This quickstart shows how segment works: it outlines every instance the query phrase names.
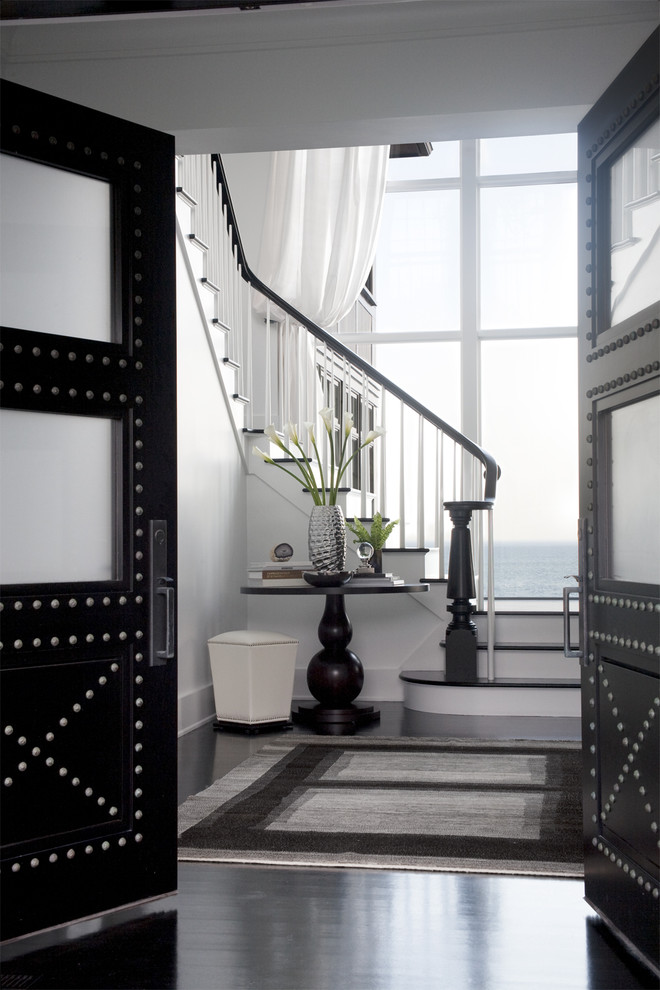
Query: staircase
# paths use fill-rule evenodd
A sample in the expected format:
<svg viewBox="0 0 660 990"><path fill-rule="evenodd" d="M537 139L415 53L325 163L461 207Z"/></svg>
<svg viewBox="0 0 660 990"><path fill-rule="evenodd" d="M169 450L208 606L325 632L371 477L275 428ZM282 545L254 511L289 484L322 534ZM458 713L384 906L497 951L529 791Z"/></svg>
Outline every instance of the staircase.
<svg viewBox="0 0 660 990"><path fill-rule="evenodd" d="M563 614L553 602L530 602L528 610L520 610L521 603L517 601L509 606L502 602L496 603L496 616L494 654L495 676L488 678L485 641L486 613L478 612L473 615L478 632L478 678L476 682L448 678L442 665L445 651L445 641L440 642L440 667L406 667L400 675L404 685L404 700L406 707L419 711L449 714L463 714L561 716L580 717L580 679L578 661L565 658L563 650ZM577 613L570 616L572 639L577 642Z"/></svg>
<svg viewBox="0 0 660 990"><path fill-rule="evenodd" d="M354 644L368 672L363 694L371 699L404 700L406 706L420 711L456 713L579 715L579 673L576 661L562 657L562 612L512 609L484 599L485 575L484 542L493 547L492 520L498 469L492 457L401 390L327 332L308 321L258 281L246 265L220 161L215 157L178 158L177 197L178 234L218 378L248 476L248 559L262 560L266 549L285 539L294 546L296 559L306 559L306 531L310 502L294 481L250 453L254 442L277 458L281 451L269 448L263 429L272 422L279 431L288 422L318 422L318 409L329 404L341 419L346 411L352 413L362 435L379 423L388 433L360 455L353 483L339 498L346 517L370 518L376 510L400 521L384 550L384 567L412 581L427 580L430 592L416 596L394 596L387 620L363 595L350 600L355 625L365 640ZM448 601L443 548L450 527L442 508L447 504L469 507L467 537L475 563L474 588L468 597L477 601L477 611L459 587ZM249 603L249 623L275 629L285 609L295 609L296 628L300 630L299 659L316 652L317 606L307 601L259 596ZM448 609L461 626L477 626L470 638L475 675L468 680L457 677L447 640ZM298 697L306 693L302 668L293 689ZM320 457L329 458L326 437ZM348 568L356 566L349 551Z"/></svg>

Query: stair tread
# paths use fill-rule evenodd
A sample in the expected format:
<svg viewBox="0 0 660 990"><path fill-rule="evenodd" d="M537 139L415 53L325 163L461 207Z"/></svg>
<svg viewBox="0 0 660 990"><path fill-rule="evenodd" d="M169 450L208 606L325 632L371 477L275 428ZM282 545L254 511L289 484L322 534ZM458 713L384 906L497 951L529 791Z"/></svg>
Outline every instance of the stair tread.
<svg viewBox="0 0 660 990"><path fill-rule="evenodd" d="M209 249L207 244L203 241L194 233L189 233L187 236L189 241L195 244L204 250L208 251Z"/></svg>
<svg viewBox="0 0 660 990"><path fill-rule="evenodd" d="M564 614L561 597L525 598L496 597L494 598L496 614L539 614L543 615L550 614ZM571 609L571 614L578 614L577 602ZM485 607L476 614L486 614L486 607Z"/></svg>
<svg viewBox="0 0 660 990"><path fill-rule="evenodd" d="M479 678L473 681L447 679L444 672L431 670L409 670L400 672L399 678L404 681L439 686L495 687L548 688L580 688L580 680L573 678L537 678L501 677L490 681L485 678Z"/></svg>
<svg viewBox="0 0 660 990"><path fill-rule="evenodd" d="M494 644L494 651L504 651L519 652L523 651L532 652L554 652L559 651L563 652L564 647L562 643L558 642L554 643L540 643L536 642L516 643L501 643L499 642ZM482 651L488 648L486 643L482 642L478 642L477 649ZM440 645L446 648L446 640L441 640Z"/></svg>
<svg viewBox="0 0 660 990"><path fill-rule="evenodd" d="M190 206L197 206L197 202L191 194L186 191L184 187L180 186L177 186L176 189L177 194Z"/></svg>
<svg viewBox="0 0 660 990"><path fill-rule="evenodd" d="M423 553L425 554L429 552L429 548L421 547L383 547L383 552L388 553Z"/></svg>
<svg viewBox="0 0 660 990"><path fill-rule="evenodd" d="M352 489L348 487L340 487L336 490L338 494L347 493L351 493ZM307 487L303 487L302 491L306 493L310 493L310 489ZM331 488L327 487L324 489L319 488L319 491L323 491L330 492ZM278 459L272 459L277 463L278 463Z"/></svg>
<svg viewBox="0 0 660 990"><path fill-rule="evenodd" d="M537 618L542 617L561 618L564 613L560 610L555 611L545 610L532 611L524 609L519 611L513 610L507 610L501 611L495 608L495 617L513 616L511 617L528 617ZM471 613L472 616L487 616L488 612L481 610ZM578 617L578 611L569 613L573 616Z"/></svg>

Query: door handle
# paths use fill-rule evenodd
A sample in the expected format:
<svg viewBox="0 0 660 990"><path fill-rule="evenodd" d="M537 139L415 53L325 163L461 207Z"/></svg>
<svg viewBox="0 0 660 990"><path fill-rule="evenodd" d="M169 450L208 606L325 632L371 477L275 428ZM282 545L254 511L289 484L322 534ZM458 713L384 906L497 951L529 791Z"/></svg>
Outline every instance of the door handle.
<svg viewBox="0 0 660 990"><path fill-rule="evenodd" d="M167 576L167 522L163 520L150 520L150 531L151 558L150 567L150 637L149 666L161 666L175 656L175 589L173 579Z"/></svg>
<svg viewBox="0 0 660 990"><path fill-rule="evenodd" d="M165 598L165 617L164 621L165 637L163 649L156 650L156 657L162 659L172 659L174 656L174 588L172 579L167 577L159 579L159 585L156 590L156 594Z"/></svg>
<svg viewBox="0 0 660 990"><path fill-rule="evenodd" d="M580 579L576 576L574 576L578 582L578 587L573 586L563 587L562 591L563 595L563 652L565 658L583 658L583 650L576 650L571 647L570 640L570 595L577 593L579 596L580 588L579 583Z"/></svg>
<svg viewBox="0 0 660 990"><path fill-rule="evenodd" d="M563 608L563 650L565 658L579 658L582 666L588 665L587 652L587 630L586 597L584 593L587 567L586 554L586 520L580 519L578 523L578 551L579 575L569 575L577 581L577 587L571 586L562 588ZM581 649L572 649L570 642L570 594L578 594L581 637Z"/></svg>

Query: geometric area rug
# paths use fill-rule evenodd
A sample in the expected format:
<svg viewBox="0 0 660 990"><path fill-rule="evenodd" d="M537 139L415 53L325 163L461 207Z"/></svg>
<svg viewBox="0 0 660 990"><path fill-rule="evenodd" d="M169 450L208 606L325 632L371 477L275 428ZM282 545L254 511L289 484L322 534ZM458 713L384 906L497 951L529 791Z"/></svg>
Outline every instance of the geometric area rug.
<svg viewBox="0 0 660 990"><path fill-rule="evenodd" d="M341 867L571 877L583 876L581 747L579 743L515 740L334 737L307 737L302 742L273 741L204 791L188 799L179 809L179 859L185 861L321 867Z"/></svg>

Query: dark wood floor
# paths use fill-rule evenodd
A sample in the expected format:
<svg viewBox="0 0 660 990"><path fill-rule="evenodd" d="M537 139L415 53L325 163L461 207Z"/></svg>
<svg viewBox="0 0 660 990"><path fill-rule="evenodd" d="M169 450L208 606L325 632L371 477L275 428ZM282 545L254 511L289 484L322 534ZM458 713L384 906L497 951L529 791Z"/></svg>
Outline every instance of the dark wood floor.
<svg viewBox="0 0 660 990"><path fill-rule="evenodd" d="M658 981L631 958L613 939L584 902L581 881L384 871L248 867L190 863L179 866L179 891L175 896L5 946L2 987L31 987L82 990L110 989L204 990L437 990L633 990L658 987ZM578 738L577 720L446 718L408 713L399 704L384 705L382 721L365 731L382 735ZM180 739L179 800L208 785L263 745L269 737L216 733L207 724ZM297 726L289 735L306 732Z"/></svg>

